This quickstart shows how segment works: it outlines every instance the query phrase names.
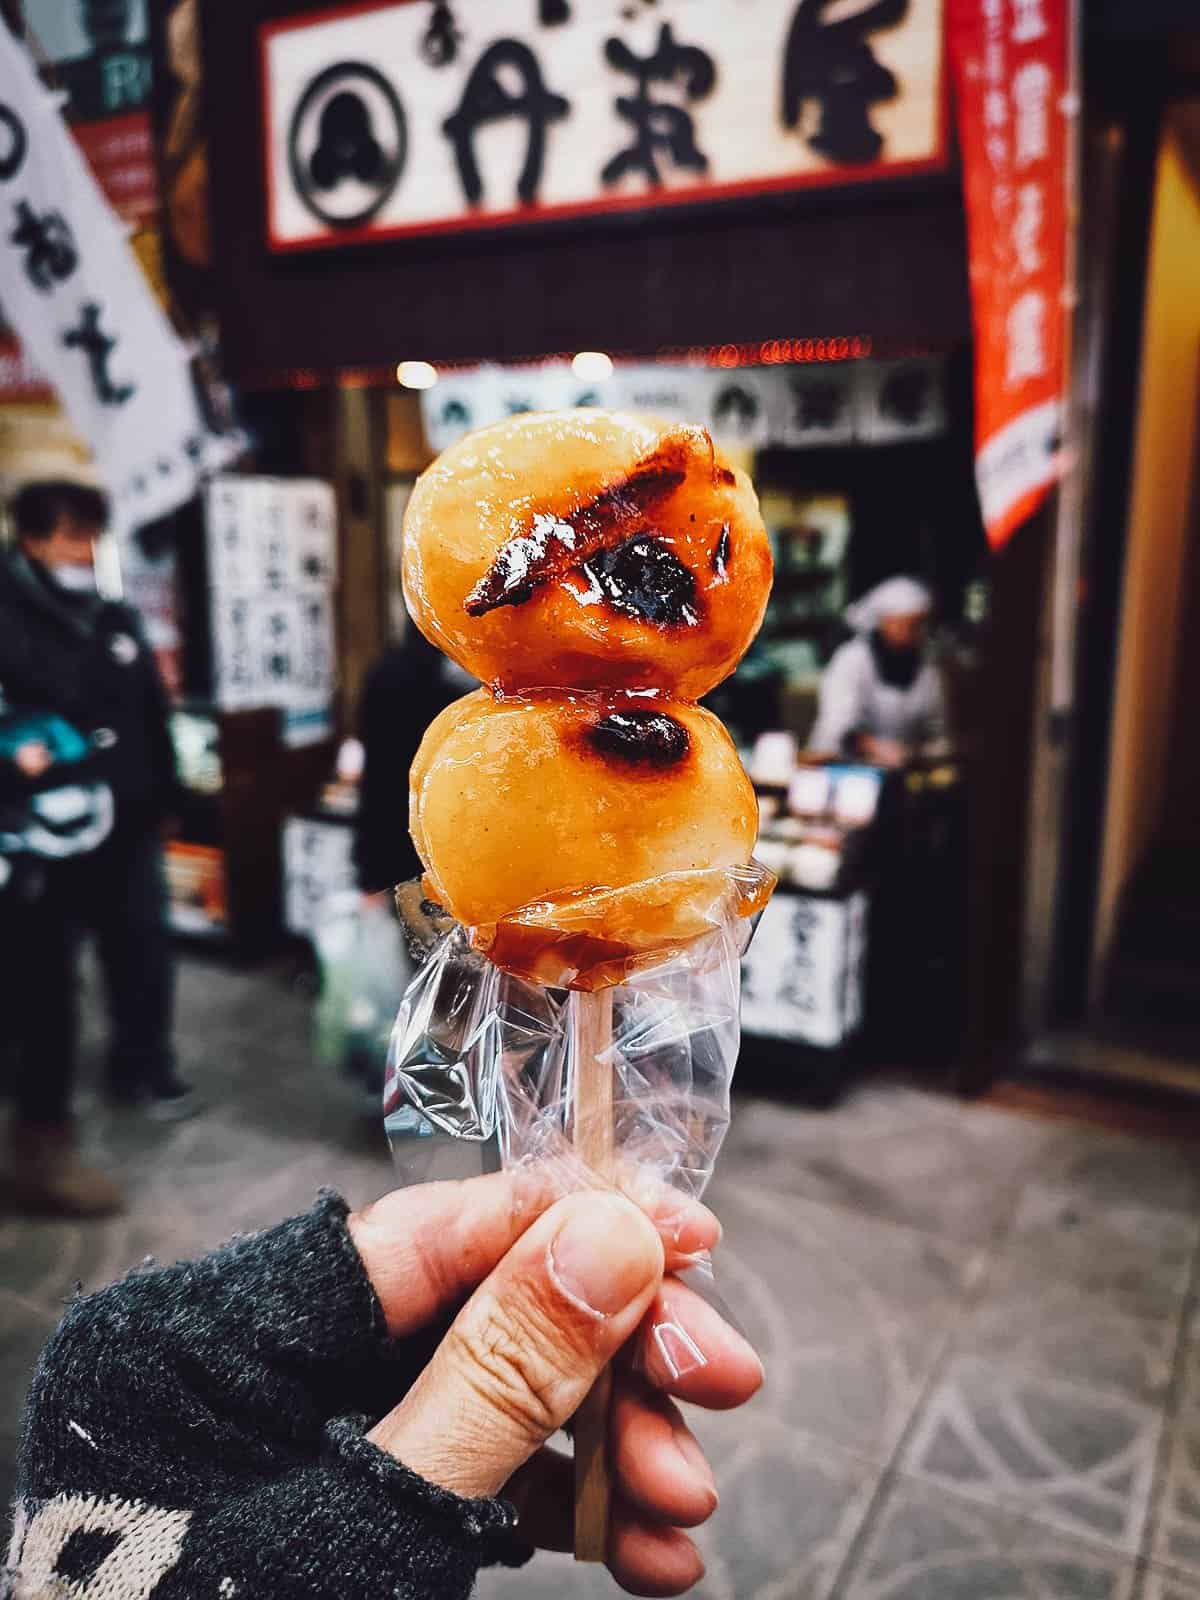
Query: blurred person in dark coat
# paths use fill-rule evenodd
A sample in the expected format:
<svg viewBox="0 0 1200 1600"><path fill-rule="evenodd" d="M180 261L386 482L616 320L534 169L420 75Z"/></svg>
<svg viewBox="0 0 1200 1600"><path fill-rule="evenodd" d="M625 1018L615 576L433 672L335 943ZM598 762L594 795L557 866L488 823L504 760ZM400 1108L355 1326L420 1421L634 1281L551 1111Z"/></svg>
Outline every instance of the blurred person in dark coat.
<svg viewBox="0 0 1200 1600"><path fill-rule="evenodd" d="M3 969L18 1043L8 1187L22 1206L77 1215L100 1215L118 1209L121 1195L109 1178L81 1162L72 1137L71 1100L78 1046L76 967L80 935L94 933L106 983L112 1029L106 1088L114 1103L145 1106L156 1117L184 1116L196 1107L192 1092L176 1075L171 1044L173 965L167 927L161 832L175 804L177 782L166 695L135 611L98 593L93 546L108 524L109 504L86 466L57 460L24 464L23 483L8 502L15 543L0 557L0 688L10 705L62 717L104 755L103 776L114 797L114 821L110 837L89 855L51 864L39 899L21 912L21 929Z"/></svg>
<svg viewBox="0 0 1200 1600"><path fill-rule="evenodd" d="M429 723L452 701L476 687L476 682L447 659L410 624L402 643L387 650L372 667L367 678L360 707L359 734L365 752L355 836L354 857L360 886L366 894L379 893L420 875L422 869L408 830L409 769Z"/></svg>

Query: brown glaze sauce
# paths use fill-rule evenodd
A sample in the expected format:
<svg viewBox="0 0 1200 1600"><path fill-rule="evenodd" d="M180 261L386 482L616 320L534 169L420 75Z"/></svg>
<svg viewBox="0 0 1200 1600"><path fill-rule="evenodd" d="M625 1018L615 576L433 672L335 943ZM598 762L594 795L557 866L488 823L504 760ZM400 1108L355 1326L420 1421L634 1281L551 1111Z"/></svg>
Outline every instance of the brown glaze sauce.
<svg viewBox="0 0 1200 1600"><path fill-rule="evenodd" d="M480 617L501 606L526 604L537 589L584 567L598 552L614 549L640 531L652 509L681 486L701 451L695 431L676 429L666 433L652 452L637 463L626 476L564 518L547 512L535 514L530 531L506 542L487 571L468 593L464 605L469 616ZM716 467L710 440L705 439L714 482L724 480L725 469Z"/></svg>
<svg viewBox="0 0 1200 1600"><path fill-rule="evenodd" d="M645 769L662 771L678 766L688 758L691 741L685 726L664 712L647 710L613 711L587 729L584 739L593 751L607 760Z"/></svg>
<svg viewBox="0 0 1200 1600"><path fill-rule="evenodd" d="M632 536L614 549L601 550L579 569L615 612L661 627L698 626L704 608L698 595L695 577L669 546L650 531Z"/></svg>

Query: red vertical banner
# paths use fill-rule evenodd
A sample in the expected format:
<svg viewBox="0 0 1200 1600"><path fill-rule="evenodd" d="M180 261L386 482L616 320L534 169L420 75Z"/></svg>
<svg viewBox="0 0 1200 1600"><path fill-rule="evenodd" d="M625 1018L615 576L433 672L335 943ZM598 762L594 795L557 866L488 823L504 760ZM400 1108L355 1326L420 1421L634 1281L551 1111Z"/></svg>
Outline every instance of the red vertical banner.
<svg viewBox="0 0 1200 1600"><path fill-rule="evenodd" d="M998 549L1037 507L1062 472L1072 292L1068 243L1072 143L1069 123L1078 110L1072 88L1071 0L947 0L948 47L954 79L968 227L970 283L975 342L976 476L989 543Z"/></svg>

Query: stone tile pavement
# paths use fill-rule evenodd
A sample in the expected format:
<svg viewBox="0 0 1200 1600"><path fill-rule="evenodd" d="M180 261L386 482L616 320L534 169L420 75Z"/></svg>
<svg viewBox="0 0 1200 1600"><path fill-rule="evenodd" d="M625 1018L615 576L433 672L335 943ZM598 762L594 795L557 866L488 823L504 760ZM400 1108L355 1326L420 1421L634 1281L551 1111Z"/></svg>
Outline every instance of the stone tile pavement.
<svg viewBox="0 0 1200 1600"><path fill-rule="evenodd" d="M1200 1151L948 1101L903 1084L865 1084L832 1112L812 1113L756 1097L740 1101L711 1196L727 1232L717 1263L721 1292L766 1360L768 1383L745 1411L695 1420L715 1462L723 1503L701 1538L708 1566L700 1600L1200 1600ZM96 1287L147 1255L174 1260L305 1205L320 1184L335 1184L355 1202L386 1188L390 1175L381 1136L340 1085L311 1064L308 995L279 972L244 974L191 958L180 973L181 1066L211 1097L209 1112L168 1130L105 1115L84 1100L87 1141L127 1176L130 1215L99 1227L0 1218L0 1488L3 1492L22 1393L38 1349L75 1281ZM483 1600L589 1600L618 1592L605 1574L545 1556L519 1574L485 1574Z"/></svg>

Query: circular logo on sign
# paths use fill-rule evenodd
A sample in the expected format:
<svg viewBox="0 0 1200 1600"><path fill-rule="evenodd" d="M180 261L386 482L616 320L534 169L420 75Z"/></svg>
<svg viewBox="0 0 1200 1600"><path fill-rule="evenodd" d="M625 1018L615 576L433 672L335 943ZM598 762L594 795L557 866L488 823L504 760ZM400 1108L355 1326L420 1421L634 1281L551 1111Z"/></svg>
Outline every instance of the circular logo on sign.
<svg viewBox="0 0 1200 1600"><path fill-rule="evenodd" d="M406 118L398 97L383 73L364 63L346 61L322 70L306 87L293 114L288 135L288 166L297 193L309 211L330 228L342 229L362 225L377 213L393 192L403 169L407 148Z"/></svg>
<svg viewBox="0 0 1200 1600"><path fill-rule="evenodd" d="M137 643L132 637L124 633L116 633L109 639L109 650L112 657L118 664L129 665L137 659L139 652Z"/></svg>

